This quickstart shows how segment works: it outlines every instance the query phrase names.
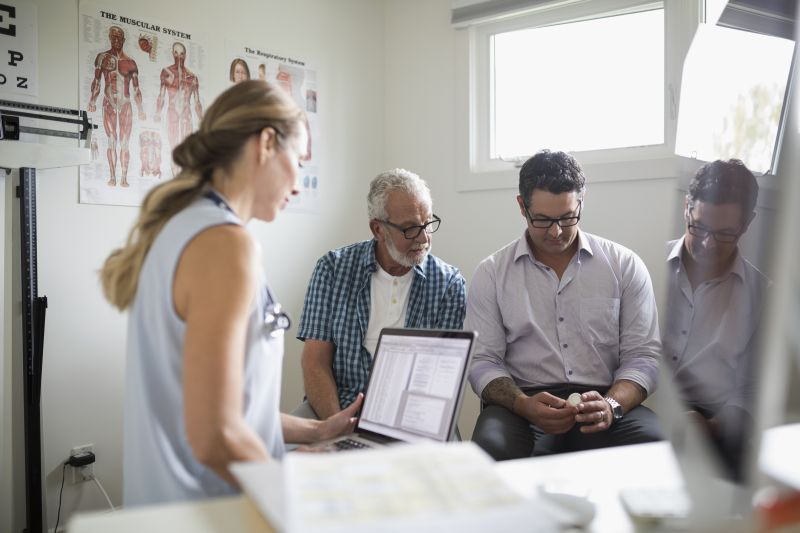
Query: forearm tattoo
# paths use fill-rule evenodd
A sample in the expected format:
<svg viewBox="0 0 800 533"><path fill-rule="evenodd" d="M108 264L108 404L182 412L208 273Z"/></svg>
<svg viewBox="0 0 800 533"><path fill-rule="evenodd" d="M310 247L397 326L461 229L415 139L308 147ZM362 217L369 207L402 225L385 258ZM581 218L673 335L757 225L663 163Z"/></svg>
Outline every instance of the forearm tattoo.
<svg viewBox="0 0 800 533"><path fill-rule="evenodd" d="M511 378L505 377L493 379L485 388L482 393L482 399L488 404L492 404L501 406L513 412L514 404L516 397L523 392Z"/></svg>

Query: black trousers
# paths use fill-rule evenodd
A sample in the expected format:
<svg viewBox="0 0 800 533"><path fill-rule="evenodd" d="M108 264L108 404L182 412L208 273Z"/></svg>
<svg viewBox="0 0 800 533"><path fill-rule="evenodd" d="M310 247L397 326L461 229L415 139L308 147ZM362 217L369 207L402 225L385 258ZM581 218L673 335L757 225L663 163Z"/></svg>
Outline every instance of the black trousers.
<svg viewBox="0 0 800 533"><path fill-rule="evenodd" d="M614 422L608 430L596 433L586 434L580 432L580 424L577 424L566 433L557 435L548 434L525 419L500 406L488 405L480 412L472 438L477 444L496 460L504 460L559 453L594 449L622 445L643 443L664 440L656 415L649 408L640 405L625 414L623 418ZM608 389L581 385L564 385L522 390L529 396L545 391L564 399L574 392L583 393L594 389L604 395Z"/></svg>

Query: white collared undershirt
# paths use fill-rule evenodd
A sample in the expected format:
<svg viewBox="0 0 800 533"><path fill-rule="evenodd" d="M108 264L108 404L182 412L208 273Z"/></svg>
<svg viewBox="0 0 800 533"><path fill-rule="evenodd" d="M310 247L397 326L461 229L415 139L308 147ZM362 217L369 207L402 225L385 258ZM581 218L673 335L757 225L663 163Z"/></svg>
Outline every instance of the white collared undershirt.
<svg viewBox="0 0 800 533"><path fill-rule="evenodd" d="M401 276L394 276L386 272L378 265L377 270L371 275L370 300L370 311L369 322L363 344L370 354L374 355L380 333L383 328L389 327L404 328L413 276L413 269Z"/></svg>

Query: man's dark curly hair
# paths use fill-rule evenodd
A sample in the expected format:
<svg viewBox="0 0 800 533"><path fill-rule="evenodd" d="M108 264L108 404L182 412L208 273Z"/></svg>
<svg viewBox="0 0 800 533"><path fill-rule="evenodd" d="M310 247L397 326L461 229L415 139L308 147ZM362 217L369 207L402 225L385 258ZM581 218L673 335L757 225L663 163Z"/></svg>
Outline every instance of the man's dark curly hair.
<svg viewBox="0 0 800 533"><path fill-rule="evenodd" d="M519 180L519 192L525 202L528 206L534 189L541 189L554 194L560 194L566 192L572 192L583 193L585 189L585 176L577 160L565 152L559 151L552 152L546 149L537 153L526 161L520 169Z"/></svg>
<svg viewBox="0 0 800 533"><path fill-rule="evenodd" d="M717 205L735 203L741 206L743 214L746 215L754 211L757 201L759 187L754 176L747 168L741 160L735 159L725 160L717 160L703 165L691 180L687 197L690 204L700 201Z"/></svg>

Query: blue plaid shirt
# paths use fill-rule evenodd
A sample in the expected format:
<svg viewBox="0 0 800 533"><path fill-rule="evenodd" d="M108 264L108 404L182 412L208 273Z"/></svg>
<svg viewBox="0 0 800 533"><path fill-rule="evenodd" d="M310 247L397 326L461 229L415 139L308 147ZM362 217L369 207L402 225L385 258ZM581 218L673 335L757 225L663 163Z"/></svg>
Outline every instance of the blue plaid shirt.
<svg viewBox="0 0 800 533"><path fill-rule="evenodd" d="M371 276L377 269L374 240L367 240L331 251L319 259L311 278L305 299L297 337L301 340L312 339L334 343L333 373L337 384L341 408L348 406L365 387L372 358L363 345L369 321ZM409 296L405 327L439 329L462 329L466 306L465 281L458 269L429 254L422 265L414 267L414 275Z"/></svg>

